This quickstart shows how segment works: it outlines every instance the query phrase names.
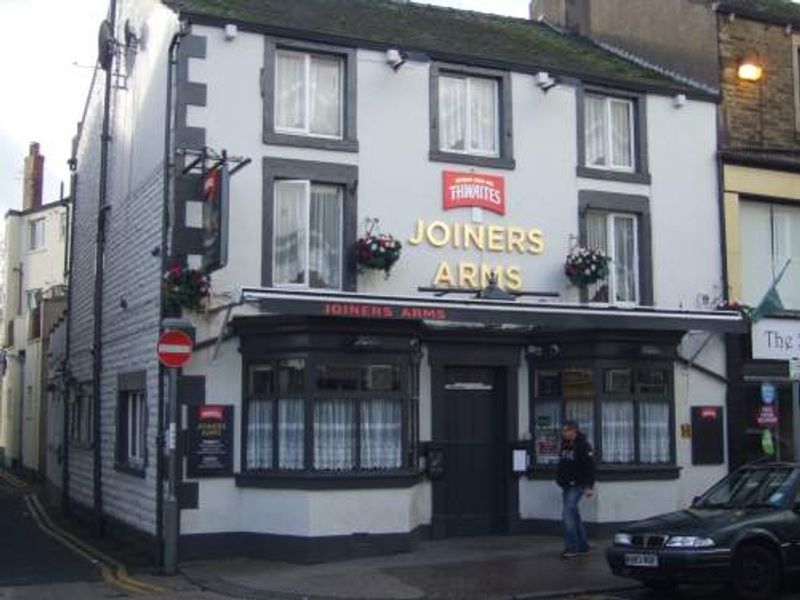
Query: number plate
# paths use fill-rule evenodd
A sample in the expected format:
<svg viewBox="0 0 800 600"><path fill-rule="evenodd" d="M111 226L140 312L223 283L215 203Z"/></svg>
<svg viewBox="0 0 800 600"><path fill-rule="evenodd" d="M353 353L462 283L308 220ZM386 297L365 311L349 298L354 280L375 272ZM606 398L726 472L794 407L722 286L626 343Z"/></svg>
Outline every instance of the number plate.
<svg viewBox="0 0 800 600"><path fill-rule="evenodd" d="M625 554L625 565L635 567L658 567L658 556L654 554Z"/></svg>

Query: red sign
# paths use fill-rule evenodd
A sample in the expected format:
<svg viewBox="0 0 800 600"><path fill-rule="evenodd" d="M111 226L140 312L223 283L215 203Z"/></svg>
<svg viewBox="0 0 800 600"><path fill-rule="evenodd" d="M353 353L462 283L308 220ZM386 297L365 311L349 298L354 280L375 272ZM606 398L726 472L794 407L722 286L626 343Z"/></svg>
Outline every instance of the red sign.
<svg viewBox="0 0 800 600"><path fill-rule="evenodd" d="M757 417L757 421L758 425L763 427L768 426L778 426L778 417L775 411L775 407L772 405L763 405Z"/></svg>
<svg viewBox="0 0 800 600"><path fill-rule="evenodd" d="M436 320L441 321L447 320L447 311L443 308L436 308L405 306L372 305L343 302L332 302L324 304L323 313L326 316L368 318Z"/></svg>
<svg viewBox="0 0 800 600"><path fill-rule="evenodd" d="M701 410L701 419L716 420L718 413L717 408L713 407L703 407Z"/></svg>
<svg viewBox="0 0 800 600"><path fill-rule="evenodd" d="M443 206L445 210L468 207L476 207L485 209L505 216L506 208L506 199L504 179L498 176L448 171L443 171Z"/></svg>
<svg viewBox="0 0 800 600"><path fill-rule="evenodd" d="M215 169L208 172L205 177L203 183L203 192L204 200L211 201L216 198L219 189L220 179L220 169Z"/></svg>
<svg viewBox="0 0 800 600"><path fill-rule="evenodd" d="M175 368L183 366L190 360L193 348L193 343L190 337L186 333L176 330L170 330L163 333L158 340L157 351L160 362L165 366Z"/></svg>
<svg viewBox="0 0 800 600"><path fill-rule="evenodd" d="M198 421L211 421L222 422L224 418L224 406L218 405L206 405L198 407Z"/></svg>

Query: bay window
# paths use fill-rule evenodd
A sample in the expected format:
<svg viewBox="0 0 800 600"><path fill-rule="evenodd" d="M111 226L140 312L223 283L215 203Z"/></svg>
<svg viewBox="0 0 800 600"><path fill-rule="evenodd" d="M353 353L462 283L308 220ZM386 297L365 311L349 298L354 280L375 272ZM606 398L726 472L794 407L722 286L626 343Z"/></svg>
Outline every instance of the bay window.
<svg viewBox="0 0 800 600"><path fill-rule="evenodd" d="M670 365L666 363L627 363L620 361L596 361L587 364L573 363L533 366L532 427L537 465L557 465L561 438L561 426L565 420L575 420L595 450L596 458L600 466L641 467L673 464L673 403Z"/></svg>
<svg viewBox="0 0 800 600"><path fill-rule="evenodd" d="M306 180L280 180L275 182L274 262L274 284L330 289L342 289L343 190L341 186L312 183Z"/></svg>
<svg viewBox="0 0 800 600"><path fill-rule="evenodd" d="M252 362L247 367L247 391L244 429L246 433L243 471L251 473L262 472L364 473L397 471L410 466L408 449L413 428L406 379L409 370L407 360L394 356L371 358L340 357L308 353L304 356Z"/></svg>

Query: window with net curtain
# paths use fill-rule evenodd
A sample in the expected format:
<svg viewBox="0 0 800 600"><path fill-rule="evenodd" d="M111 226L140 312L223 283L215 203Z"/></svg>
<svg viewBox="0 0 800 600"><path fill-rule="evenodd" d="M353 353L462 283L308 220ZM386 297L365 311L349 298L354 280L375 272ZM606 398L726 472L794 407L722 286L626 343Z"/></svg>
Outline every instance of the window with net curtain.
<svg viewBox="0 0 800 600"><path fill-rule="evenodd" d="M466 76L455 74L443 74L438 78L439 92L439 147L440 151L498 157L500 153L499 83L496 79Z"/></svg>
<svg viewBox="0 0 800 600"><path fill-rule="evenodd" d="M586 243L588 247L605 252L611 259L609 273L606 278L587 287L588 300L598 302L607 302L627 304L635 304L639 303L638 242L638 219L636 215L624 213L611 213L599 211L589 211L586 215Z"/></svg>
<svg viewBox="0 0 800 600"><path fill-rule="evenodd" d="M275 362L250 365L248 374L246 469L250 471L266 470L335 472L396 470L403 467L403 392L401 384L401 367L395 363L353 364L346 361L308 361L304 359L286 359ZM306 428L311 425L311 456L306 456Z"/></svg>
<svg viewBox="0 0 800 600"><path fill-rule="evenodd" d="M273 285L303 287L319 289L342 289L343 240L343 187L338 185L321 184L300 180L277 180L274 185Z"/></svg>
<svg viewBox="0 0 800 600"><path fill-rule="evenodd" d="M591 94L584 96L584 117L585 167L631 172L635 170L634 135L634 103L630 100Z"/></svg>
<svg viewBox="0 0 800 600"><path fill-rule="evenodd" d="M597 452L600 463L615 465L639 465L670 464L672 460L671 446L673 433L671 427L672 395L667 367L634 367L622 365L618 366L541 368L536 371L533 410L533 429L537 464L557 464L561 439L560 432L564 420L575 420Z"/></svg>
<svg viewBox="0 0 800 600"><path fill-rule="evenodd" d="M338 56L283 50L276 52L275 89L275 130L284 133L341 139L343 134L343 102L344 60Z"/></svg>

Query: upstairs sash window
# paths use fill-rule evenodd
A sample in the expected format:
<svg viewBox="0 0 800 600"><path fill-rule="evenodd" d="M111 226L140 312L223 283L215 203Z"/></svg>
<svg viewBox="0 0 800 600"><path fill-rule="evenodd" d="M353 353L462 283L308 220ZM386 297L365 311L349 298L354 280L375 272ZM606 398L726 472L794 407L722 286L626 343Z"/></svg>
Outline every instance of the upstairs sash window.
<svg viewBox="0 0 800 600"><path fill-rule="evenodd" d="M611 259L609 274L606 279L589 286L589 299L593 301L627 304L635 304L639 303L638 242L638 220L636 215L624 213L592 212L587 213L587 245L592 248L604 251Z"/></svg>
<svg viewBox="0 0 800 600"><path fill-rule="evenodd" d="M344 69L342 57L284 50L279 50L276 57L275 92L275 131L283 133L341 139L343 132L343 91Z"/></svg>
<svg viewBox="0 0 800 600"><path fill-rule="evenodd" d="M630 172L635 171L634 130L634 106L632 100L593 95L587 95L584 102L585 134L585 154L587 167Z"/></svg>
<svg viewBox="0 0 800 600"><path fill-rule="evenodd" d="M499 156L500 152L499 145L499 82L489 78L463 76L455 74L448 74L439 76L439 146L441 151L488 156Z"/></svg>

